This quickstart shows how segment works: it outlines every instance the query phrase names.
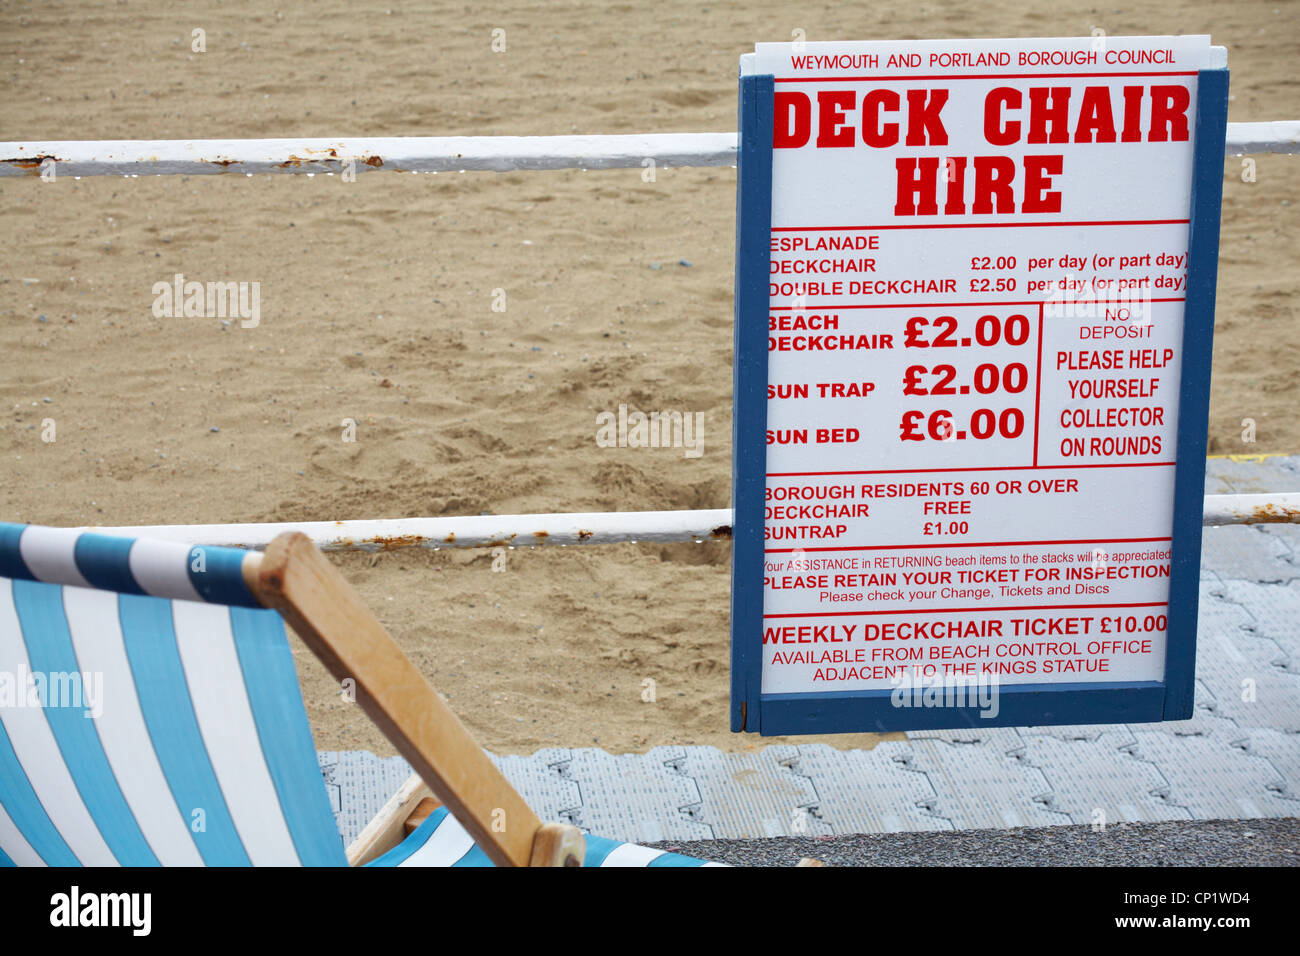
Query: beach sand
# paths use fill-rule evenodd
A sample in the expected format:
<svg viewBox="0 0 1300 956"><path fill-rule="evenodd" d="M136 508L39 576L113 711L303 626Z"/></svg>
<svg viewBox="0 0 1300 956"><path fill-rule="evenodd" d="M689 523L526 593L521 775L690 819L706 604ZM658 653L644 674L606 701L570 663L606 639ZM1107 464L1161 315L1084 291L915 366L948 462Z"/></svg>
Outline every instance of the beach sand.
<svg viewBox="0 0 1300 956"><path fill-rule="evenodd" d="M0 180L6 239L0 251L0 519L61 525L228 522L728 507L730 490L734 169L664 170L645 183L639 170L330 177L234 176ZM1233 121L1296 119L1294 4L1158 2L1130 10L1054 2L884 6L750 4L461 5L390 0L371 10L332 0L280 10L264 1L197 5L10 3L0 6L0 140L733 131L737 58L758 40L785 40L799 27L810 40L933 37L1207 32L1230 49ZM596 744L615 753L690 742L740 750L766 741L728 733L728 545L711 543L509 550L499 572L487 550L338 555L343 571L482 742L498 754ZM1245 454L1300 450L1295 382L1300 363L1296 308L1300 159L1259 155L1253 184L1241 181L1241 159L1227 159L1210 436L1212 453ZM260 282L261 325L251 330L215 319L153 317L153 285L179 272L192 279ZM595 415L619 406L704 413L704 451L598 448ZM393 750L301 648L304 695L319 748ZM840 746L872 746L871 734L816 738ZM206 29L207 53L190 52L192 29ZM506 53L492 53L492 29L506 29ZM1257 442L1242 442L1243 419L1254 420ZM356 442L342 442L345 418L356 421ZM506 312L491 311L496 289L506 290ZM41 441L44 420L55 420L56 441Z"/></svg>

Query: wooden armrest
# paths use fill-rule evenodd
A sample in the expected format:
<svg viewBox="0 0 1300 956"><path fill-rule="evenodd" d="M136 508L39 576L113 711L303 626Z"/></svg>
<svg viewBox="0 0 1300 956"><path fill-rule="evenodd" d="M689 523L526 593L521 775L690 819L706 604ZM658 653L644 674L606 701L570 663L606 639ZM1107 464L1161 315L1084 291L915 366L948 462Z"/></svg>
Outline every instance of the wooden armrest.
<svg viewBox="0 0 1300 956"><path fill-rule="evenodd" d="M350 866L363 866L397 846L411 831L406 829L407 821L431 795L431 791L417 774L412 774L363 830L347 849L347 858Z"/></svg>

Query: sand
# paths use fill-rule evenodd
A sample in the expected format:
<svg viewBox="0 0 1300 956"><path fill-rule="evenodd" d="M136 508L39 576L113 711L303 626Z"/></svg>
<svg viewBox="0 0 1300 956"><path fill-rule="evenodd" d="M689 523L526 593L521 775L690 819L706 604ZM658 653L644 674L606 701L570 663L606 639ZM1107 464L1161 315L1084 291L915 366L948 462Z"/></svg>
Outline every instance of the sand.
<svg viewBox="0 0 1300 956"><path fill-rule="evenodd" d="M638 171L415 175L283 176L0 181L6 240L0 251L0 519L64 525L215 522L721 507L729 505L734 169L666 170L646 184ZM0 56L8 86L0 111L0 140L734 130L736 59L758 39L786 39L798 27L811 39L1125 33L1210 32L1231 51L1234 121L1295 118L1295 8L1279 3L1153 3L1131 12L1070 2L860 5L718 4L462 5L390 1L371 11L329 0L301 6L235 2L161 11L148 3L12 3L0 8ZM487 551L340 556L341 568L483 742L501 754L595 744L617 753L686 742L739 750L765 741L727 731L729 546L716 544L513 550L497 572ZM1300 356L1296 317L1300 160L1260 155L1254 184L1242 182L1240 159L1226 161L1222 261L1211 412L1211 451L1226 454L1300 451L1294 384ZM154 318L152 285L179 272L192 279L261 282L261 324L253 330L207 318ZM598 448L595 414L620 405L704 413L704 451ZM299 666L319 748L393 750L303 651ZM822 738L838 746L872 746L871 735L852 735ZM206 29L207 53L189 52L193 28ZM495 27L506 29L506 53L490 51ZM1256 421L1256 443L1241 441L1245 418ZM342 442L344 418L356 421L356 442ZM506 290L506 312L491 311L495 289ZM55 442L40 441L46 418L56 422Z"/></svg>

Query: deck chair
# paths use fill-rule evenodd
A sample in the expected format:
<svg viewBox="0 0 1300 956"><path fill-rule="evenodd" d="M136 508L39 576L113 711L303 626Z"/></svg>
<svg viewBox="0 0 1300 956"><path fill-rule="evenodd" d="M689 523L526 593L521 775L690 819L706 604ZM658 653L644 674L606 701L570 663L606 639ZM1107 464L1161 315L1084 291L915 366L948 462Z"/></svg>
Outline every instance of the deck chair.
<svg viewBox="0 0 1300 956"><path fill-rule="evenodd" d="M53 865L698 866L704 861L582 834L575 826L540 821L324 555L302 533L281 534L261 553L232 548L202 547L34 526L0 524L0 865ZM285 620L339 681L350 681L358 703L416 772L345 852L321 774L285 629Z"/></svg>

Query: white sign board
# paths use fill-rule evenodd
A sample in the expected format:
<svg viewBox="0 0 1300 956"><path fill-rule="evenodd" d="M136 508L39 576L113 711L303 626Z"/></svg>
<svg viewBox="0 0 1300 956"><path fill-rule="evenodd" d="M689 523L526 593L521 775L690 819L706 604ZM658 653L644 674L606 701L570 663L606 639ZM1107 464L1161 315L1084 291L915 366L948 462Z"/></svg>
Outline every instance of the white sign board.
<svg viewBox="0 0 1300 956"><path fill-rule="evenodd" d="M1166 681L1178 465L1185 345L1200 71L1222 71L1226 55L1204 36L763 45L743 60L742 77L771 83L770 118L770 208L765 231L742 207L738 253L738 406L754 394L748 348L755 320L767 325L761 464L737 428L737 482L763 468L761 632L736 603L755 603L755 582L738 565L733 615L748 628L732 658L761 676L747 696L834 695L850 702L824 729L869 730L850 717L906 681L969 679L1042 690L1045 685L1154 687ZM742 315L742 246L766 240L767 296ZM755 183L742 129L741 203ZM1191 357L1208 377L1208 336ZM1198 422L1201 446L1190 466L1203 469L1205 422ZM737 533L748 516L737 493ZM1222 136L1208 148L1221 164Z"/></svg>

